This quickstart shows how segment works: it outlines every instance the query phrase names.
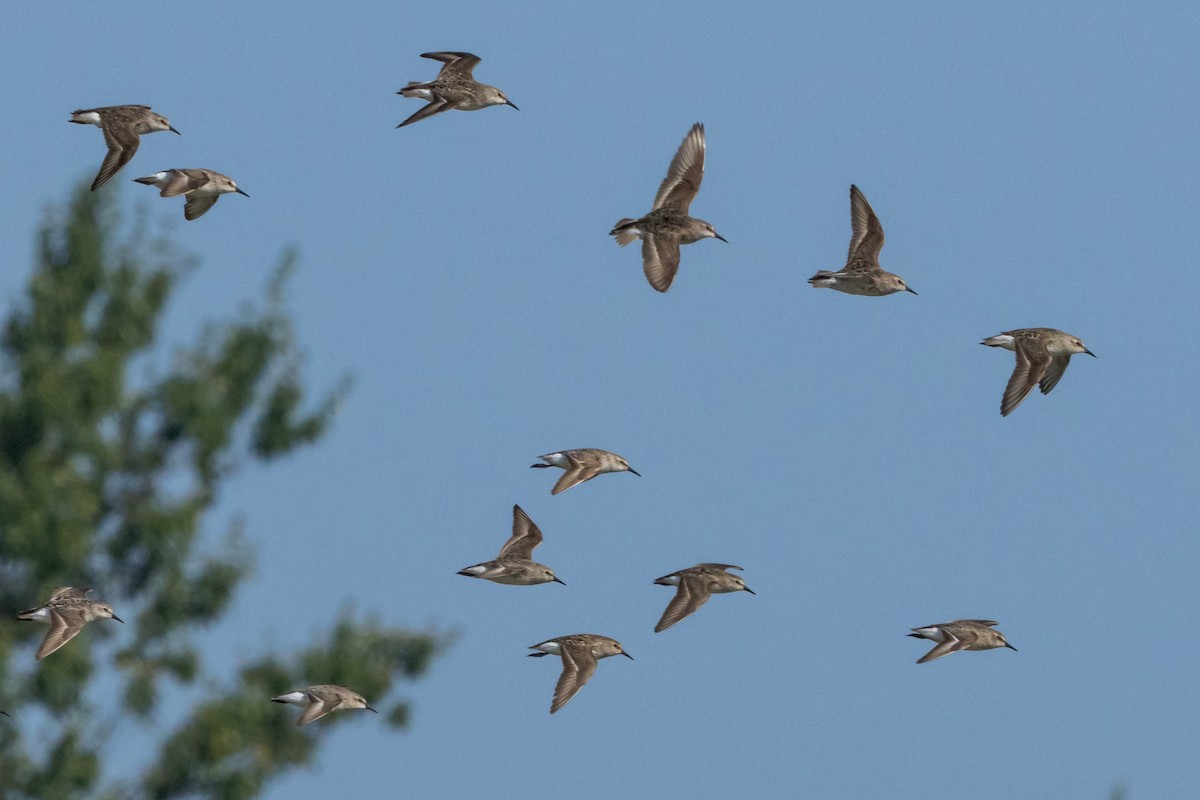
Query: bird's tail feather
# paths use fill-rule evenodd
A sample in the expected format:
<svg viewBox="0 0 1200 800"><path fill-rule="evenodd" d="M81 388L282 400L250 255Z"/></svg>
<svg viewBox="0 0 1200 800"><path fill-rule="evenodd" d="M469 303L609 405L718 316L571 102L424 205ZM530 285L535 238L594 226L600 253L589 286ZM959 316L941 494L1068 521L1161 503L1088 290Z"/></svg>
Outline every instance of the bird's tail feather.
<svg viewBox="0 0 1200 800"><path fill-rule="evenodd" d="M639 238L637 234L623 229L638 221L630 218L623 218L615 224L610 234L616 237L618 244L623 247L635 241Z"/></svg>

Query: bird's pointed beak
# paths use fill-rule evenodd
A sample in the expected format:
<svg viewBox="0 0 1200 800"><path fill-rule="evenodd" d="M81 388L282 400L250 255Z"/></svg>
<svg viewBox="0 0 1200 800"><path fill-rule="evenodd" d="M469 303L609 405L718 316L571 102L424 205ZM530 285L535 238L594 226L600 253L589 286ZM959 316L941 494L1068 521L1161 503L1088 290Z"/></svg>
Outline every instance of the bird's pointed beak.
<svg viewBox="0 0 1200 800"><path fill-rule="evenodd" d="M1017 648L1016 648L1007 642L1006 641L1004 647L1011 649L1017 652Z"/></svg>
<svg viewBox="0 0 1200 800"><path fill-rule="evenodd" d="M915 295L919 294L907 286L905 290L906 291Z"/></svg>
<svg viewBox="0 0 1200 800"><path fill-rule="evenodd" d="M919 639L924 638L918 634L914 633L911 633L906 635L906 636Z"/></svg>
<svg viewBox="0 0 1200 800"><path fill-rule="evenodd" d="M639 473L635 470L631 468L630 468L626 471L628 471L635 475L639 477L641 477L640 473Z"/></svg>
<svg viewBox="0 0 1200 800"><path fill-rule="evenodd" d="M632 656L626 652L625 651L621 651L621 655L622 655L630 659L630 660L634 660Z"/></svg>
<svg viewBox="0 0 1200 800"><path fill-rule="evenodd" d="M556 576L551 580L565 586L565 582L562 581Z"/></svg>
<svg viewBox="0 0 1200 800"><path fill-rule="evenodd" d="M236 193L242 194L243 196L250 197L248 194L239 188L235 188Z"/></svg>
<svg viewBox="0 0 1200 800"><path fill-rule="evenodd" d="M714 232L714 237L728 244L728 240L726 239L722 236L721 235Z"/></svg>
<svg viewBox="0 0 1200 800"><path fill-rule="evenodd" d="M743 590L753 595L756 595L756 593L748 587L743 587Z"/></svg>
<svg viewBox="0 0 1200 800"><path fill-rule="evenodd" d="M379 712L375 709L369 706L365 706L365 710L371 711L378 714Z"/></svg>
<svg viewBox="0 0 1200 800"><path fill-rule="evenodd" d="M112 618L113 619L123 624L124 624L123 620L122 620L118 617L115 615L113 615Z"/></svg>
<svg viewBox="0 0 1200 800"><path fill-rule="evenodd" d="M512 107L517 110L521 110L510 100L505 99L505 104Z"/></svg>
<svg viewBox="0 0 1200 800"><path fill-rule="evenodd" d="M1089 350L1085 348L1083 352L1095 358L1097 356Z"/></svg>
<svg viewBox="0 0 1200 800"><path fill-rule="evenodd" d="M172 126L168 125L168 130L178 135L182 135L179 131Z"/></svg>

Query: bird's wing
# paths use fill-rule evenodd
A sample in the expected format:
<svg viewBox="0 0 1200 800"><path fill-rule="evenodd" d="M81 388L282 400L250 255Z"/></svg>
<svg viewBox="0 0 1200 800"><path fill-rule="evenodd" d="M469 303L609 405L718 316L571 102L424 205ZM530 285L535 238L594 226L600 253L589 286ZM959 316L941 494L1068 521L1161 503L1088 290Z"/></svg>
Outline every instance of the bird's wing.
<svg viewBox="0 0 1200 800"><path fill-rule="evenodd" d="M590 679L596 670L598 663L588 643L572 646L560 642L560 647L563 669L555 688L550 714L553 714L567 704Z"/></svg>
<svg viewBox="0 0 1200 800"><path fill-rule="evenodd" d="M432 100L397 126L398 128L406 126L450 109L451 105L445 100L435 94Z"/></svg>
<svg viewBox="0 0 1200 800"><path fill-rule="evenodd" d="M1060 354L1052 357L1049 362L1046 368L1045 373L1039 383L1040 391L1044 394L1048 394L1057 384L1061 378L1069 364L1070 360L1070 354Z"/></svg>
<svg viewBox="0 0 1200 800"><path fill-rule="evenodd" d="M1006 416L1016 409L1032 390L1043 378L1051 361L1050 355L1044 343L1040 341L1028 341L1018 337L1015 342L1016 365L1003 394L1001 413Z"/></svg>
<svg viewBox="0 0 1200 800"><path fill-rule="evenodd" d="M690 204L698 192L702 181L705 161L706 144L704 126L696 122L685 137L671 163L666 177L659 187L652 209L670 208L687 215Z"/></svg>
<svg viewBox="0 0 1200 800"><path fill-rule="evenodd" d="M127 126L102 126L103 131L108 151L97 175L91 187L93 191L99 188L128 163L137 151L140 143L140 137Z"/></svg>
<svg viewBox="0 0 1200 800"><path fill-rule="evenodd" d="M473 68L482 60L477 56L464 52L432 52L421 54L422 57L445 62L439 73L439 76L453 74L472 79Z"/></svg>
<svg viewBox="0 0 1200 800"><path fill-rule="evenodd" d="M643 233L642 253L644 273L651 286L659 292L666 292L670 287L677 273L680 257L680 241L676 237L647 233Z"/></svg>
<svg viewBox="0 0 1200 800"><path fill-rule="evenodd" d="M693 574L683 574L681 578L675 595L664 612L655 628L655 632L660 632L672 626L687 616L693 613L708 600L711 595L707 580L702 576Z"/></svg>
<svg viewBox="0 0 1200 800"><path fill-rule="evenodd" d="M306 725L319 719L336 709L340 704L340 698L328 697L309 691L308 696L310 701L296 722L298 726Z"/></svg>
<svg viewBox="0 0 1200 800"><path fill-rule="evenodd" d="M513 512L513 534L501 549L498 557L512 556L529 560L532 560L532 552L542 541L543 537L539 528L519 505L514 505Z"/></svg>
<svg viewBox="0 0 1200 800"><path fill-rule="evenodd" d="M56 609L49 608L50 626L46 635L36 653L36 659L40 660L58 650L81 632L84 623L80 620L65 616Z"/></svg>
<svg viewBox="0 0 1200 800"><path fill-rule="evenodd" d="M49 603L66 598L85 598L93 590L89 588L77 587L69 587L61 587L54 589L50 597Z"/></svg>
<svg viewBox="0 0 1200 800"><path fill-rule="evenodd" d="M209 176L200 170L184 169L174 169L169 171L169 177L160 190L160 197L172 197L185 194L209 182Z"/></svg>
<svg viewBox="0 0 1200 800"><path fill-rule="evenodd" d="M595 464L585 464L567 452L568 467L552 489L552 495L558 494L581 483L596 477L599 473Z"/></svg>
<svg viewBox="0 0 1200 800"><path fill-rule="evenodd" d="M219 197L215 195L197 195L193 194L187 196L185 203L184 212L185 220L191 221L201 216L209 210L217 201Z"/></svg>
<svg viewBox="0 0 1200 800"><path fill-rule="evenodd" d="M862 192L853 184L850 191L851 206L852 236L849 247L847 261L848 268L855 262L865 262L872 267L878 267L878 256L884 244L884 232L878 219Z"/></svg>
<svg viewBox="0 0 1200 800"><path fill-rule="evenodd" d="M942 626L943 640L917 661L918 664L928 662L939 658L961 649L965 646L961 640L950 630Z"/></svg>

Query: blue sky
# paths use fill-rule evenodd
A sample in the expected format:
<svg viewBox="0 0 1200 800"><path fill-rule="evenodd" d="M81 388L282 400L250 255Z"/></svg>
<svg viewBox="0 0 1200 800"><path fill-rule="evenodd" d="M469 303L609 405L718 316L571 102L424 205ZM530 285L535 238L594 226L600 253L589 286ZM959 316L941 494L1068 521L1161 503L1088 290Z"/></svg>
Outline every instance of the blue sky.
<svg viewBox="0 0 1200 800"><path fill-rule="evenodd" d="M22 8L0 32L10 118L0 129L7 197L0 232L10 258L0 273L0 302L22 293L36 221L78 181L93 178L104 152L100 132L65 122L75 107L147 102L184 134L146 136L133 162L104 189L174 228L180 245L202 258L170 311L164 348L190 340L198 324L259 296L281 248L297 245L302 262L288 292L312 385L328 387L349 371L356 384L328 438L285 463L246 470L224 492L209 534L243 516L260 565L227 619L203 639L225 676L265 647L298 647L350 605L396 624L459 630L459 639L424 680L401 689L415 703L411 730L395 734L370 714L313 733L326 740L316 767L272 783L267 798L525 795L567 790L576 796L960 797L1102 798L1120 781L1139 799L1195 794L1195 607L1197 435L1193 296L1198 62L1194 5L874 3L642 5L441 3L435 8L269 2L105 7L79 2ZM685 246L678 280L665 296L645 284L636 248L619 249L606 234L616 219L646 213L675 148L695 120L708 129L707 177L692 210L729 239ZM977 342L1004 329L1053 326L1080 336L1099 359L1077 359L1058 387L1001 419L998 404L1014 358ZM806 278L845 259L851 182L864 189L888 235L881 261L921 294L870 299L812 290ZM437 72L425 50L468 50L483 57L476 78L503 88L520 109L453 112L395 131L420 104L393 92ZM637 660L612 659L562 713L546 714L559 664L522 657L528 644L576 631L613 635ZM538 554L569 586L505 587L455 576L456 569L492 557L509 532L511 504L520 502L547 536ZM651 632L671 593L653 578L705 559L741 564L757 595L724 595L664 634ZM182 165L221 170L253 197L227 197L196 223L131 178ZM961 617L992 617L1020 652L967 653L916 667L927 644L903 637L910 627ZM594 446L622 453L644 478L613 474L551 498L554 474L527 469L539 453ZM187 710L167 704L164 725ZM325 580L305 587L314 562Z"/></svg>

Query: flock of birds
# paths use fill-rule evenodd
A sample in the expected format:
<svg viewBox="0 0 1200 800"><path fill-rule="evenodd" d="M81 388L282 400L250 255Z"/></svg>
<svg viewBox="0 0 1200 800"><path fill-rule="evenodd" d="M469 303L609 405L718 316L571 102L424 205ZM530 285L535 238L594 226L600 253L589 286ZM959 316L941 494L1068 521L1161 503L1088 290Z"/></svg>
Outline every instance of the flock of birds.
<svg viewBox="0 0 1200 800"><path fill-rule="evenodd" d="M610 233L621 247L641 239L644 276L658 292L668 291L679 269L680 247L709 237L726 241L709 222L688 215L703 178L706 148L704 126L696 123L682 141L657 192L651 211L642 217L620 219ZM1057 386L1073 354L1095 355L1076 337L1051 327L1009 330L983 340L982 344L1014 351L1017 363L1002 397L1001 414L1007 416L1038 386L1044 395ZM820 270L809 281L814 288L827 288L853 295L882 296L903 292L918 294L899 276L881 269L878 259L885 239L880 221L858 186L850 186L852 234L846 264L837 271ZM497 105L516 107L500 89L475 81L472 72L481 59L466 52L432 52L421 55L444 64L433 81L408 83L398 94L429 101L396 127L403 127L452 109L470 111ZM165 117L140 104L76 110L69 121L99 126L109 149L91 188L97 190L125 166L137 151L141 135L158 131L178 132ZM508 585L562 584L551 568L531 560L533 551L544 539L539 528L518 505L513 507L513 532L495 559L461 569L458 574ZM552 638L531 647L530 657L559 656L563 664L550 709L551 715L566 705L593 676L600 659L616 655L631 657L616 639L596 634L576 634ZM55 590L45 605L19 613L18 619L47 623L50 627L35 656L39 661L67 644L95 619L119 619L110 605L89 599L89 588L63 587ZM664 631L699 609L714 594L744 591L753 594L742 578L728 571L743 569L731 564L701 563L656 579L653 583L677 588L654 630ZM224 193L244 193L230 177L209 169L168 169L134 181L158 187L163 198L184 195L186 220L200 218ZM965 619L915 628L907 635L937 643L916 663L925 663L961 650L1015 649L991 620ZM565 471L550 492L555 495L602 474L627 471L639 475L622 456L601 449L585 448L545 454L532 468L559 468ZM373 709L362 696L343 686L317 685L271 698L275 701L304 707L296 723L303 726L339 709Z"/></svg>

